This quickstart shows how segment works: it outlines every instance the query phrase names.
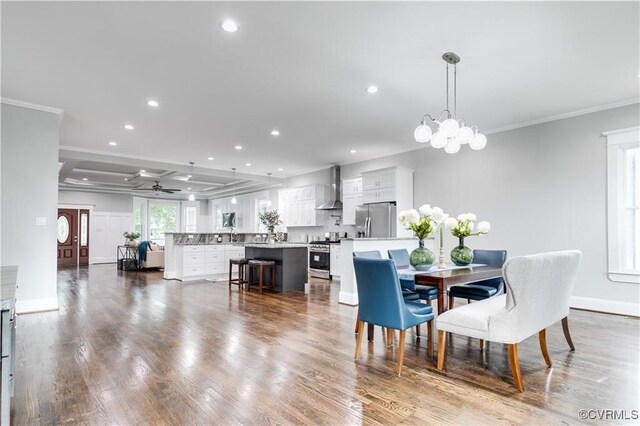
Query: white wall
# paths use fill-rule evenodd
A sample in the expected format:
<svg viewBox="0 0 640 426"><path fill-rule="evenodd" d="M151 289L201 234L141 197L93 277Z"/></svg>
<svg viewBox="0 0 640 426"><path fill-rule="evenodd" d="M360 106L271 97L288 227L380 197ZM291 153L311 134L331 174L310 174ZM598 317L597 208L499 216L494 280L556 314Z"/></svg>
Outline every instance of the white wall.
<svg viewBox="0 0 640 426"><path fill-rule="evenodd" d="M124 243L123 233L132 230L132 213L108 212L97 212L93 211L92 220L90 227L90 263L103 263L116 262L117 258L117 246Z"/></svg>
<svg viewBox="0 0 640 426"><path fill-rule="evenodd" d="M493 229L487 236L470 238L467 243L471 248L507 249L510 256L574 248L583 250L583 257L574 291L573 306L616 312L638 312L640 288L637 284L610 282L607 277L606 200L606 140L600 135L604 131L639 125L639 105L628 106L489 135L487 148L474 152L465 146L455 156L429 147L393 156L342 166L342 176L354 176L364 171L390 166L403 166L414 170L414 198L416 206L426 203L443 207L447 213L454 214L470 211L476 213L479 219L491 221ZM457 240L450 236L446 240L446 252L450 251Z"/></svg>
<svg viewBox="0 0 640 426"><path fill-rule="evenodd" d="M132 195L128 194L118 194L94 192L60 190L58 194L58 203L68 205L89 205L94 206L94 211L103 212L115 212L132 213L133 206L132 201Z"/></svg>
<svg viewBox="0 0 640 426"><path fill-rule="evenodd" d="M57 229L58 167L59 115L52 113L1 103L2 122L1 191L2 265L18 265L17 312L22 313L58 308L56 267L57 259ZM46 218L46 225L36 226L36 217Z"/></svg>

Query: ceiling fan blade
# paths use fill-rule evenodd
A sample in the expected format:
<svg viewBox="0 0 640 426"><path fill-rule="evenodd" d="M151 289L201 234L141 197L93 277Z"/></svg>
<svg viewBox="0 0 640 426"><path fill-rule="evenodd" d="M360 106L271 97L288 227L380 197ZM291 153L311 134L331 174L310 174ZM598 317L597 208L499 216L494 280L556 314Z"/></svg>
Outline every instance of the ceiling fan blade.
<svg viewBox="0 0 640 426"><path fill-rule="evenodd" d="M136 190L147 191L151 191L154 189L152 188L133 188L130 190Z"/></svg>
<svg viewBox="0 0 640 426"><path fill-rule="evenodd" d="M163 188L160 190L164 191L168 191L175 192L182 191L181 189L171 188Z"/></svg>

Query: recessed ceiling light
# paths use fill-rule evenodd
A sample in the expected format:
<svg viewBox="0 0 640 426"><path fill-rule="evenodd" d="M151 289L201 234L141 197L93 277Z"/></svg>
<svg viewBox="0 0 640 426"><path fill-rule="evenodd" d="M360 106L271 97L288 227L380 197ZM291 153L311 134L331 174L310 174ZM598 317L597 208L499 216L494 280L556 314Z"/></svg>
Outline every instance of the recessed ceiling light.
<svg viewBox="0 0 640 426"><path fill-rule="evenodd" d="M128 178L124 178L124 181L129 181L129 179Z"/></svg>
<svg viewBox="0 0 640 426"><path fill-rule="evenodd" d="M187 190L191 190L193 188L189 187L188 186Z"/></svg>
<svg viewBox="0 0 640 426"><path fill-rule="evenodd" d="M269 133L273 136L279 136L280 134L280 132L276 129L273 130Z"/></svg>
<svg viewBox="0 0 640 426"><path fill-rule="evenodd" d="M278 171L283 171L283 168L278 168Z"/></svg>
<svg viewBox="0 0 640 426"><path fill-rule="evenodd" d="M130 124L125 124L124 127L127 130L134 130L134 126Z"/></svg>
<svg viewBox="0 0 640 426"><path fill-rule="evenodd" d="M378 87L373 85L368 87L367 86L366 92L367 90L367 93L373 94L378 92Z"/></svg>
<svg viewBox="0 0 640 426"><path fill-rule="evenodd" d="M250 163L246 163L246 166L250 167L252 164Z"/></svg>
<svg viewBox="0 0 640 426"><path fill-rule="evenodd" d="M210 161L213 161L214 159L214 157L208 157L209 162Z"/></svg>
<svg viewBox="0 0 640 426"><path fill-rule="evenodd" d="M158 101L152 99L147 101L147 105L153 107L158 107L159 105Z"/></svg>
<svg viewBox="0 0 640 426"><path fill-rule="evenodd" d="M108 144L111 146L117 146L117 142L113 141L109 141Z"/></svg>
<svg viewBox="0 0 640 426"><path fill-rule="evenodd" d="M140 173L146 173L146 170L140 170Z"/></svg>
<svg viewBox="0 0 640 426"><path fill-rule="evenodd" d="M237 32L239 28L236 22L232 20L226 20L221 23L221 28L226 31L232 33Z"/></svg>
<svg viewBox="0 0 640 426"><path fill-rule="evenodd" d="M350 152L352 154L356 153L357 151L355 149L351 149Z"/></svg>
<svg viewBox="0 0 640 426"><path fill-rule="evenodd" d="M88 181L88 178L82 178L83 181Z"/></svg>
<svg viewBox="0 0 640 426"><path fill-rule="evenodd" d="M237 144L234 148L237 150L241 150L243 149L242 146L238 145Z"/></svg>

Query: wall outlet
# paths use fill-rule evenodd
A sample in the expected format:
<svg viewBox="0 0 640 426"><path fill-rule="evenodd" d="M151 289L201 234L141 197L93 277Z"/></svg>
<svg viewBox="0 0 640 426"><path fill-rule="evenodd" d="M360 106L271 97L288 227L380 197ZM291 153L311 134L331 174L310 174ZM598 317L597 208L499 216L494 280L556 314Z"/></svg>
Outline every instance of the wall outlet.
<svg viewBox="0 0 640 426"><path fill-rule="evenodd" d="M45 217L36 217L36 226L46 226L47 224L47 218Z"/></svg>

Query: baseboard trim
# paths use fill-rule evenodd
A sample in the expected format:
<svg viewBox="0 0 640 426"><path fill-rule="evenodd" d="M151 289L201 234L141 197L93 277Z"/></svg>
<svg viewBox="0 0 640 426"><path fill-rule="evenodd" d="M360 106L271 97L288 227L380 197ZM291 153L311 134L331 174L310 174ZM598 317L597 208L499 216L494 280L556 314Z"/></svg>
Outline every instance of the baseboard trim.
<svg viewBox="0 0 640 426"><path fill-rule="evenodd" d="M341 291L339 294L339 303L342 304L353 306L357 306L358 304L358 299L357 294L353 293L343 292Z"/></svg>
<svg viewBox="0 0 640 426"><path fill-rule="evenodd" d="M582 309L593 311L638 317L640 317L640 304L636 303L628 302L614 301L610 300L584 297L572 296L571 299L571 308Z"/></svg>
<svg viewBox="0 0 640 426"><path fill-rule="evenodd" d="M59 310L57 297L53 297L51 298L32 299L24 300L17 300L16 305L16 314L26 314L46 311Z"/></svg>

